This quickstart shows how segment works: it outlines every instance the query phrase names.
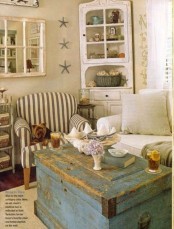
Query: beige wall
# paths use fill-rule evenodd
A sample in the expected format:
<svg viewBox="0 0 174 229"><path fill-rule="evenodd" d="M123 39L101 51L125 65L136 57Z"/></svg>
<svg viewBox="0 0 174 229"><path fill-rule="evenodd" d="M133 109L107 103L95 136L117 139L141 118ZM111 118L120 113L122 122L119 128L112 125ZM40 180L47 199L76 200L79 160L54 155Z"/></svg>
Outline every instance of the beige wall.
<svg viewBox="0 0 174 229"><path fill-rule="evenodd" d="M64 91L69 92L78 97L78 90L80 87L80 67L79 42L78 7L80 3L90 2L90 0L50 0L52 1L45 0L41 0L39 8L23 7L18 6L0 5L0 15L38 18L42 18L46 20L46 42L47 64L47 73L46 77L22 78L0 79L0 87L8 87L8 93L12 95L15 102L18 97L32 92L45 91ZM140 37L141 28L139 22L139 15L145 13L145 0L132 0L133 12L133 29L134 39L135 77L135 85L136 91L145 86L143 83L142 76L140 75L141 69L141 50L139 47L141 42ZM67 64L71 64L70 70L70 74L65 73L61 75L61 68L58 66L67 60ZM69 49L61 49L59 42L62 42L63 38L67 39L70 42ZM63 17L69 21L68 28L63 27L61 29L58 21Z"/></svg>

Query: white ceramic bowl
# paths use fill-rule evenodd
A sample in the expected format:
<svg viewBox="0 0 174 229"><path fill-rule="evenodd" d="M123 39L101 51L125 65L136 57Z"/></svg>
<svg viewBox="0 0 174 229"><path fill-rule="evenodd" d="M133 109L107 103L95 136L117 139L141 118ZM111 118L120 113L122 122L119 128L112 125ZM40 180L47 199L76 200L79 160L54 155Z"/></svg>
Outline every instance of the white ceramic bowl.
<svg viewBox="0 0 174 229"><path fill-rule="evenodd" d="M115 148L113 149L108 149L109 152L112 156L117 157L124 157L128 152L129 151L125 149Z"/></svg>

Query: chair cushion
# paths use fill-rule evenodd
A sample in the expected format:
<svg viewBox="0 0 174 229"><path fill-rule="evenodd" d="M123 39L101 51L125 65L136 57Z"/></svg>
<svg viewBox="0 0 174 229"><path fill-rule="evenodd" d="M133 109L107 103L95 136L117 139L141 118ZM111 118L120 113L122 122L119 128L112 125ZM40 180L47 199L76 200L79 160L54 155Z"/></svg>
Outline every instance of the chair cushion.
<svg viewBox="0 0 174 229"><path fill-rule="evenodd" d="M167 113L166 104L166 96L163 92L156 94L135 94L123 95L122 100L122 131L125 133L141 134L158 135L171 135L169 121Z"/></svg>

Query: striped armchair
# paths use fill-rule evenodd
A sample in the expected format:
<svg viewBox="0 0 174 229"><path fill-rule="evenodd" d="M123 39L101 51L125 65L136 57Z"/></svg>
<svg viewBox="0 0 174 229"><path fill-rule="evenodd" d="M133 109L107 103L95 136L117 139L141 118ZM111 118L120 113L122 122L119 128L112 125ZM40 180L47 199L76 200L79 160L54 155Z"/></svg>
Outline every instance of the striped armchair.
<svg viewBox="0 0 174 229"><path fill-rule="evenodd" d="M22 166L24 169L24 181L25 189L29 189L30 173L30 169L34 161L34 156L33 152L44 147L39 143L33 146L30 146L31 136L31 127L33 124L46 123L46 126L52 131L59 131L65 133L69 133L72 127L76 127L79 131L83 129L86 122L88 121L76 113L77 113L77 103L75 97L71 95L66 93L56 92L39 92L41 93L30 94L22 97L17 100L16 109L17 107L17 118L15 122L14 128L16 135L20 138L21 160Z"/></svg>

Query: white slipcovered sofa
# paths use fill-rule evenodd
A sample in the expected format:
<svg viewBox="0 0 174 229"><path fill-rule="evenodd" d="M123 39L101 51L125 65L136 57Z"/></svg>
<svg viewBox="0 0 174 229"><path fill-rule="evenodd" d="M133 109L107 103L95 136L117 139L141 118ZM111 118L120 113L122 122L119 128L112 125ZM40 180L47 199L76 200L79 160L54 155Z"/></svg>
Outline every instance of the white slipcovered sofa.
<svg viewBox="0 0 174 229"><path fill-rule="evenodd" d="M97 130L103 125L107 128L116 127L117 132L121 134L121 141L118 143L112 146L113 147L117 146L129 150L130 153L140 157L142 157L142 150L144 146L151 143L160 142L172 142L172 117L171 113L172 99L172 92L168 90L144 89L140 90L138 94L133 94L123 95L122 100L122 112L121 114L104 117L98 119L97 124Z"/></svg>

